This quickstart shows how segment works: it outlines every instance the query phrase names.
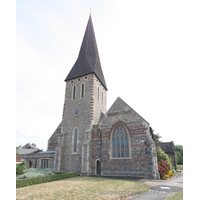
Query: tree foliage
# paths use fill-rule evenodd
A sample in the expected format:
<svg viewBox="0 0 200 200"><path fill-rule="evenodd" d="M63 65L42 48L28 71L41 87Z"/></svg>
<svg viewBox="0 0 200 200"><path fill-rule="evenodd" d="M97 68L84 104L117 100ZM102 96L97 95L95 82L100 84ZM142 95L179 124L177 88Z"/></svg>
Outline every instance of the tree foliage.
<svg viewBox="0 0 200 200"><path fill-rule="evenodd" d="M17 149L21 148L23 146L19 145L20 146L16 147L16 155L18 158L19 154L19 152L18 154Z"/></svg>
<svg viewBox="0 0 200 200"><path fill-rule="evenodd" d="M160 133L155 134L153 133L155 141L156 142L163 142L159 139L163 137L158 134Z"/></svg>
<svg viewBox="0 0 200 200"><path fill-rule="evenodd" d="M176 153L177 164L179 164L183 165L183 146L181 145L175 145L175 149Z"/></svg>
<svg viewBox="0 0 200 200"><path fill-rule="evenodd" d="M19 164L16 164L16 174L17 176L23 174L24 174L24 170L28 167L27 166L25 162L23 162Z"/></svg>

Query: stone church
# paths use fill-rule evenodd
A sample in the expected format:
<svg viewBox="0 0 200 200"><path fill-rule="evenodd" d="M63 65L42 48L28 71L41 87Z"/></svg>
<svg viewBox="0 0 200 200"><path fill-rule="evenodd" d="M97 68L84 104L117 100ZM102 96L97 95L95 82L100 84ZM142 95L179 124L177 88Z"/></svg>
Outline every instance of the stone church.
<svg viewBox="0 0 200 200"><path fill-rule="evenodd" d="M111 107L107 110L107 87L100 61L92 20L90 14L78 57L74 65L65 80L66 86L63 113L61 122L48 141L48 147L47 151L41 151L37 153L29 154L25 158L27 163L31 162L31 166L37 168L44 168L46 167L53 168L57 171L75 172L79 175L121 176L159 178L157 163L156 147L152 130L148 122L119 97L116 100Z"/></svg>

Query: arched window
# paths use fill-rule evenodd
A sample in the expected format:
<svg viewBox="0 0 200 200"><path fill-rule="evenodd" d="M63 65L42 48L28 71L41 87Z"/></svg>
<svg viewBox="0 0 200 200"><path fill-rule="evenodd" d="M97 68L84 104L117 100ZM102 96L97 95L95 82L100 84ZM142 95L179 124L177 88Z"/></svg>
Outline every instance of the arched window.
<svg viewBox="0 0 200 200"><path fill-rule="evenodd" d="M79 129L75 128L74 133L74 150L72 151L77 152L77 138L78 130Z"/></svg>
<svg viewBox="0 0 200 200"><path fill-rule="evenodd" d="M114 158L118 158L129 157L129 142L128 133L126 129L121 125L118 125L114 130L112 136L112 157Z"/></svg>
<svg viewBox="0 0 200 200"><path fill-rule="evenodd" d="M81 89L81 96L83 99L84 95L84 84L82 84Z"/></svg>
<svg viewBox="0 0 200 200"><path fill-rule="evenodd" d="M76 87L74 85L73 90L73 100L75 100L75 95Z"/></svg>

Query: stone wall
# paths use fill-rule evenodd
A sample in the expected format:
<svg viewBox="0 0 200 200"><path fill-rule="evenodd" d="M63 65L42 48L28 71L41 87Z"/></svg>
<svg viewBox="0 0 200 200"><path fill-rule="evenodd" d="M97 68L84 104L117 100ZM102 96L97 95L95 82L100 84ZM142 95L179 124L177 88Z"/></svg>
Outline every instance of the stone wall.
<svg viewBox="0 0 200 200"><path fill-rule="evenodd" d="M57 128L48 141L48 145L47 150L50 151L55 150L55 148L57 144L59 135L60 135L61 131L61 124L62 124L61 122Z"/></svg>
<svg viewBox="0 0 200 200"><path fill-rule="evenodd" d="M106 112L106 91L98 80L95 74L88 74L88 75L77 78L66 82L65 101L63 111L63 116L61 128L61 132L59 140L60 142L56 146L55 165L55 169L59 171L76 172L80 175L81 171L88 172L89 168L88 169L89 163L88 164L89 156L89 143L91 136L92 125L99 122L100 116L100 111L104 113ZM77 146L77 151L75 152L73 151L74 143L74 132L76 127L78 129ZM100 103L100 100L98 100L98 86L99 90L100 98L102 98L102 92L103 94L103 104ZM84 94L82 97L82 84L84 84ZM73 98L74 88L75 86L75 99Z"/></svg>
<svg viewBox="0 0 200 200"><path fill-rule="evenodd" d="M149 128L149 124L131 108L124 102L119 98L116 101L103 118L98 126L93 126L92 143L92 156L93 160L91 166L93 174L96 174L96 168L95 164L96 160L101 159L101 174L104 176L108 176L112 175L119 176L140 176L145 177L158 178L157 162L156 157L157 157L156 152L155 144L153 140L150 135ZM117 125L121 125L126 128L129 134L129 158L112 158L111 139L113 131ZM102 148L100 145L100 133L102 138ZM100 154L100 147L102 152Z"/></svg>
<svg viewBox="0 0 200 200"><path fill-rule="evenodd" d="M41 160L44 159L48 159L48 168L50 168L54 169L54 160L55 152L50 152L52 153L37 153L29 154L25 155L25 161L27 165L27 168L30 168L30 161L31 163L31 168L41 168Z"/></svg>
<svg viewBox="0 0 200 200"><path fill-rule="evenodd" d="M93 74L93 95L92 116L93 121L92 125L95 125L99 123L99 120L102 112L104 115L107 111L107 92L106 90L97 77Z"/></svg>

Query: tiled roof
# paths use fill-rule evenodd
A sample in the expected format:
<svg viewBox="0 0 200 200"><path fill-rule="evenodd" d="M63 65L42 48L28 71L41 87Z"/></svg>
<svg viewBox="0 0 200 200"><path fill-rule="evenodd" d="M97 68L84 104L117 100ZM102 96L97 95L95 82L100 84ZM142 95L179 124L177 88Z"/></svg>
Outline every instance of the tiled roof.
<svg viewBox="0 0 200 200"><path fill-rule="evenodd" d="M95 36L92 22L91 15L90 15L86 29L84 37L82 43L79 53L78 58L75 63L65 80L66 81L82 76L93 73L97 76L99 80L105 88L107 90L106 82L105 81L100 62L100 60L97 47Z"/></svg>
<svg viewBox="0 0 200 200"><path fill-rule="evenodd" d="M22 147L22 148L26 149L30 147L37 149L39 149L39 148L35 146L37 145L33 143L31 144L32 143L27 143L27 144Z"/></svg>
<svg viewBox="0 0 200 200"><path fill-rule="evenodd" d="M32 153L36 152L39 150L37 149L21 149L23 148L19 149L16 150L18 154L19 153L21 155Z"/></svg>
<svg viewBox="0 0 200 200"><path fill-rule="evenodd" d="M174 144L172 140L171 142L164 142L156 143L156 146L160 146L162 150L166 153L175 152Z"/></svg>

